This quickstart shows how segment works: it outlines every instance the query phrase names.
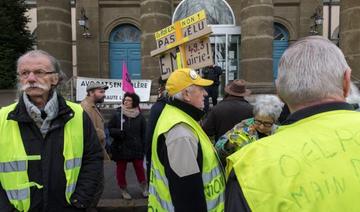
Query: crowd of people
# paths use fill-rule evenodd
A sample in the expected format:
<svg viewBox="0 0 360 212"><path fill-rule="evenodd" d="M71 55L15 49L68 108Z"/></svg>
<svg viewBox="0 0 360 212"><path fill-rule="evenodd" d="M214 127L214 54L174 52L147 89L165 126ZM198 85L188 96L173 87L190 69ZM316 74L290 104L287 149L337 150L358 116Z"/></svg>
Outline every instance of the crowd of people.
<svg viewBox="0 0 360 212"><path fill-rule="evenodd" d="M19 82L19 101L0 110L0 134L4 136L0 140L0 211L95 211L104 187L103 159L110 159L116 162L116 179L123 199L132 200L126 181L126 166L132 162L143 197L148 199L148 211L224 211L228 212L243 211L356 211L360 206L356 200L360 191L360 153L358 129L360 123L359 102L359 91L351 81L351 70L339 48L327 39L319 36L310 36L298 40L285 51L279 63L278 76L275 83L277 94L252 95L245 80L237 79L226 85L224 99L217 104L217 94L212 88L218 89L219 67L210 67L202 78L195 70L187 68L176 69L167 80L159 79L159 98L151 109L147 122L139 106L141 100L136 93L126 92L123 96L121 105L114 113L109 122L105 120L96 104L103 103L108 86L98 83L88 84L86 97L80 105L65 100L56 89L63 77L58 61L48 53L40 50L33 50L21 56L16 63ZM214 104L210 109L207 96L212 91L216 99L211 99ZM107 149L106 131L113 140ZM211 74L215 76L215 80L207 79Z"/></svg>

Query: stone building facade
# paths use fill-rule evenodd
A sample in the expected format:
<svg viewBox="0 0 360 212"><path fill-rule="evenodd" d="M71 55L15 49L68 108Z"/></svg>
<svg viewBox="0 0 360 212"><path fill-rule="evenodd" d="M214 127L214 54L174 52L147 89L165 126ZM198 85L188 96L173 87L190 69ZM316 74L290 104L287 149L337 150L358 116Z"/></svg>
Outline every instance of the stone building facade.
<svg viewBox="0 0 360 212"><path fill-rule="evenodd" d="M286 47L300 38L314 33L314 22L316 11L321 12L325 1L317 0L180 0L83 0L70 1L66 0L59 1L37 0L33 7L37 10L37 31L38 47L52 53L60 59L67 74L88 77L111 78L119 78L121 74L122 63L126 61L132 79L153 79L153 92L157 87L156 83L160 75L158 59L150 56L150 52L156 48L154 33L159 30L169 25L175 20L204 9L209 17L208 22L213 28L213 34L210 39L212 46L215 62L225 70L222 79L222 87L227 83L237 78L242 78L250 82L254 91L259 93L274 92L274 81L276 77L277 63ZM359 14L360 1L356 0L332 0L340 4L340 45L353 69L353 73L356 78L360 78L359 39L360 24L353 18ZM77 21L86 18L86 26L80 26ZM322 26L315 26L317 32L322 35ZM70 64L72 61L73 69Z"/></svg>

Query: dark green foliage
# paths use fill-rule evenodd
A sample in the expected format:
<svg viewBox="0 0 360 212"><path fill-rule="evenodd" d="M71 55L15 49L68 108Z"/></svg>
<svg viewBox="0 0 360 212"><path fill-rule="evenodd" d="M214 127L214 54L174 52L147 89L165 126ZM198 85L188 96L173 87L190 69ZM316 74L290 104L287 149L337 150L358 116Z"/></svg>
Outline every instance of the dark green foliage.
<svg viewBox="0 0 360 212"><path fill-rule="evenodd" d="M29 30L26 28L26 24L29 22L29 18L25 17L25 13L28 9L26 5L24 0L0 0L0 89L9 88L13 88L15 84L16 80L16 61L18 57L24 53L32 48L34 40L31 35Z"/></svg>

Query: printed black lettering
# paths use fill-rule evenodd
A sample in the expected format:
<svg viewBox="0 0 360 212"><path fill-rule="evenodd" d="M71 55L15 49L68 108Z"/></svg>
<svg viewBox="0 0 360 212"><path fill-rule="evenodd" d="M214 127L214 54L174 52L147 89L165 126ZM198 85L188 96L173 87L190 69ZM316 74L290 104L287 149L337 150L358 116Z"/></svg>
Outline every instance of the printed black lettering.
<svg viewBox="0 0 360 212"><path fill-rule="evenodd" d="M214 190L216 194L220 194L219 193L221 190L221 183L219 179L215 179L214 182Z"/></svg>

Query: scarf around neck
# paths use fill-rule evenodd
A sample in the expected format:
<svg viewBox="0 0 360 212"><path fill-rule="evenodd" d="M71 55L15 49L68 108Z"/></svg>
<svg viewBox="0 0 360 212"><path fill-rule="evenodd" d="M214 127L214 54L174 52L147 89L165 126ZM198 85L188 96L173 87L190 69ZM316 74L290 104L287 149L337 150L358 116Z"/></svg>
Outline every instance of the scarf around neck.
<svg viewBox="0 0 360 212"><path fill-rule="evenodd" d="M24 103L27 111L27 112L32 119L40 130L44 138L47 133L50 127L51 121L57 117L59 108L57 95L56 91L54 91L51 98L50 98L43 109L40 109L31 102L29 98L24 91L23 96ZM41 118L42 112L46 114L46 118Z"/></svg>
<svg viewBox="0 0 360 212"><path fill-rule="evenodd" d="M134 118L138 116L140 113L139 109L136 107L137 108L132 108L128 109L123 106L122 105L123 114L128 117L130 118Z"/></svg>

